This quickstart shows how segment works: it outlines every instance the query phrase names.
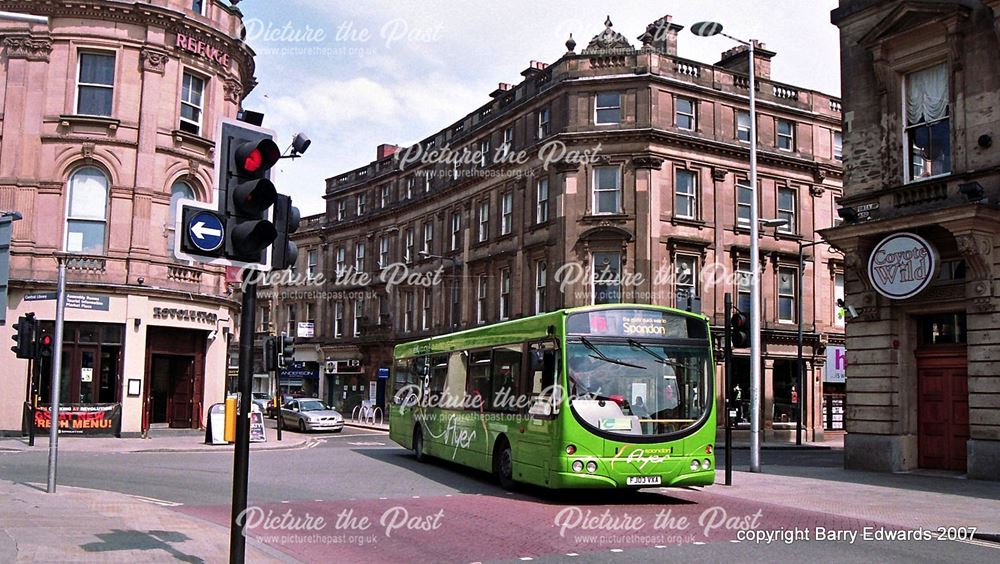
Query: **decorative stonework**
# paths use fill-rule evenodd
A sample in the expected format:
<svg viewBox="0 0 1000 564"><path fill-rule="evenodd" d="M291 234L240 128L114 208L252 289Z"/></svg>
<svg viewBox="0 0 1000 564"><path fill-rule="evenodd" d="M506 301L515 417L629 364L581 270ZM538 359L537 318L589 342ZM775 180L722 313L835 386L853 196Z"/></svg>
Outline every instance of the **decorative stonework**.
<svg viewBox="0 0 1000 564"><path fill-rule="evenodd" d="M988 281L992 279L992 256L993 244L990 235L982 233L970 233L956 235L956 244L975 280L983 280ZM988 283L985 290L989 291Z"/></svg>
<svg viewBox="0 0 1000 564"><path fill-rule="evenodd" d="M727 170L720 168L713 168L711 171L713 181L718 182L723 182L728 174Z"/></svg>
<svg viewBox="0 0 1000 564"><path fill-rule="evenodd" d="M243 94L243 89L241 84L239 81L230 78L225 80L224 84L225 100L238 105L242 100Z"/></svg>
<svg viewBox="0 0 1000 564"><path fill-rule="evenodd" d="M81 155L87 162L93 159L95 148L95 143L88 142L81 144Z"/></svg>
<svg viewBox="0 0 1000 564"><path fill-rule="evenodd" d="M632 163L635 169L645 169L660 170L664 161L662 158L651 156L637 156L632 159Z"/></svg>
<svg viewBox="0 0 1000 564"><path fill-rule="evenodd" d="M142 70L152 72L163 75L165 72L165 66L169 56L163 52L147 48L142 50L140 56L142 63Z"/></svg>
<svg viewBox="0 0 1000 564"><path fill-rule="evenodd" d="M47 38L36 38L25 35L20 36L9 36L4 38L3 43L9 59L23 59L48 62L52 49L52 40Z"/></svg>
<svg viewBox="0 0 1000 564"><path fill-rule="evenodd" d="M871 283L867 276L867 266L866 261L862 260L860 253L847 251L845 255L844 260L844 264L845 270L850 270L856 275L863 285L866 292L872 292L873 290Z"/></svg>
<svg viewBox="0 0 1000 564"><path fill-rule="evenodd" d="M587 47L583 52L585 54L600 54L604 51L615 50L625 50L634 51L634 49L627 39L621 34L612 29L613 25L609 15L605 22L605 30L601 33L593 37Z"/></svg>
<svg viewBox="0 0 1000 564"><path fill-rule="evenodd" d="M825 192L825 188L821 185L812 185L809 189L810 194L814 197L822 197Z"/></svg>

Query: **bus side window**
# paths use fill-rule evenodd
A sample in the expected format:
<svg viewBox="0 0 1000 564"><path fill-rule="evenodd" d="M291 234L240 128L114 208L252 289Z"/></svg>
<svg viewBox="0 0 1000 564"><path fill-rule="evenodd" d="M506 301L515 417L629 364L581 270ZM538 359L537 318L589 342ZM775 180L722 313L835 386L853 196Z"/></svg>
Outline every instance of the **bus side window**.
<svg viewBox="0 0 1000 564"><path fill-rule="evenodd" d="M415 380L412 373L413 363L413 359L398 359L395 364L395 372L392 378L392 384L393 404L399 405L405 402L409 403L407 398L418 395L419 391L418 387L413 385Z"/></svg>
<svg viewBox="0 0 1000 564"><path fill-rule="evenodd" d="M448 372L448 356L439 355L430 358L430 385L429 389L431 405L436 407L441 405L441 400L445 387L446 380Z"/></svg>
<svg viewBox="0 0 1000 564"><path fill-rule="evenodd" d="M493 354L492 395L491 409L496 411L513 412L519 410L520 378L522 352L520 344L495 348Z"/></svg>
<svg viewBox="0 0 1000 564"><path fill-rule="evenodd" d="M467 369L466 365L467 353L464 351L453 352L449 355L447 365L447 377L444 392L444 399L441 407L453 409L462 409L467 382Z"/></svg>
<svg viewBox="0 0 1000 564"><path fill-rule="evenodd" d="M530 415L548 416L558 413L558 406L561 395L555 386L556 382L557 353L552 343L531 344L529 351L529 372L528 376L531 396L531 401L528 411Z"/></svg>
<svg viewBox="0 0 1000 564"><path fill-rule="evenodd" d="M465 408L475 411L480 411L489 407L491 398L490 381L491 355L490 351L469 352L469 374L467 386L467 397L464 402Z"/></svg>

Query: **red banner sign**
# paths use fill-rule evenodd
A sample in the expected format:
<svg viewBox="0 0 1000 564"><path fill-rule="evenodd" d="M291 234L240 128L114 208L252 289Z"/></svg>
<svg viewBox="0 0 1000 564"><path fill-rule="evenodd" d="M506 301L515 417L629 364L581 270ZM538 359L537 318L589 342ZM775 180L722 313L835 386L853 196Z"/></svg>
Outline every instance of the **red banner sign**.
<svg viewBox="0 0 1000 564"><path fill-rule="evenodd" d="M110 404L82 405L61 405L59 409L58 425L60 434L105 435L120 436L121 418L121 404ZM29 405L25 407L31 412L29 416L34 425L36 433L48 432L51 426L51 410L47 405L32 409Z"/></svg>

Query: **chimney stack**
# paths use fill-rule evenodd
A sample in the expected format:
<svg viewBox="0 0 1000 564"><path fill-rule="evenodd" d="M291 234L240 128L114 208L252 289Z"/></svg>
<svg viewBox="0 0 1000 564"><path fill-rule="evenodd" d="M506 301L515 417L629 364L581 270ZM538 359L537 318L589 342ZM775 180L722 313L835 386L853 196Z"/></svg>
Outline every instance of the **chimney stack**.
<svg viewBox="0 0 1000 564"><path fill-rule="evenodd" d="M390 156L391 156L397 152L399 148L398 146L390 144L382 144L377 147L377 160L381 160Z"/></svg>
<svg viewBox="0 0 1000 564"><path fill-rule="evenodd" d="M748 74L748 70L749 63L747 55L748 47L744 45L740 45L722 53L720 61L714 65L728 70ZM771 60L777 53L767 50L765 44L754 40L755 50L755 73L757 77L769 79L771 75Z"/></svg>
<svg viewBox="0 0 1000 564"><path fill-rule="evenodd" d="M672 15L666 15L661 18L647 25L646 32L637 38L643 43L643 48L649 50L653 50L661 54L677 56L677 42L678 32L682 30L684 26L672 23Z"/></svg>

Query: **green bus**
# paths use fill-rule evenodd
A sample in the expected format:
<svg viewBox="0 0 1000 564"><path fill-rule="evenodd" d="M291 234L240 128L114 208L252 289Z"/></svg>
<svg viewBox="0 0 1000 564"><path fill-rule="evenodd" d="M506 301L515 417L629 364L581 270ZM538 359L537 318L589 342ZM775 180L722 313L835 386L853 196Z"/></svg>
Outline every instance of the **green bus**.
<svg viewBox="0 0 1000 564"><path fill-rule="evenodd" d="M712 350L708 317L665 307L617 304L567 309L407 343L395 346L388 405L391 438L402 447L413 450L418 461L432 456L495 474L505 488L519 482L552 488L621 488L708 485L714 481L715 401Z"/></svg>

